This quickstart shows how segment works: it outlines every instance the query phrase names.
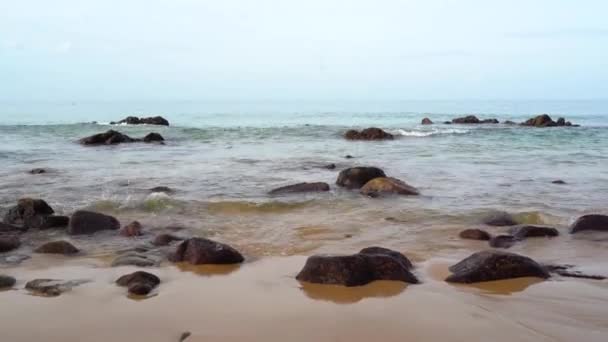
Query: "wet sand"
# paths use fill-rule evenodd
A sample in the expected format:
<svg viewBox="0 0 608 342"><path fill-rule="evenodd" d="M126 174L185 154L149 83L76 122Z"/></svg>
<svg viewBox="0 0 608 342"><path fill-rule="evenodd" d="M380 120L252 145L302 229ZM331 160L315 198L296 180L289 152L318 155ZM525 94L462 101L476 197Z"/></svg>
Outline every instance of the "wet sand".
<svg viewBox="0 0 608 342"><path fill-rule="evenodd" d="M15 289L0 292L0 335L2 341L19 342L43 340L49 342L92 341L178 341L181 334L187 331L192 334L186 341L489 341L605 341L608 337L608 281L569 280L557 278L547 281L527 278L478 284L474 286L451 285L441 281L448 273L447 267L458 259L430 259L417 265L417 273L424 284L407 286L397 282L375 282L366 286L354 288L301 284L293 278L305 261L305 256L269 257L246 263L238 267L169 265L147 270L161 277L161 285L146 299L127 297L126 289L113 284L115 278L137 269L132 267L109 268L104 260L93 258L71 259L36 255L19 267L3 270L19 279ZM93 280L55 298L33 296L23 289L25 281L41 277L63 279L89 279Z"/></svg>

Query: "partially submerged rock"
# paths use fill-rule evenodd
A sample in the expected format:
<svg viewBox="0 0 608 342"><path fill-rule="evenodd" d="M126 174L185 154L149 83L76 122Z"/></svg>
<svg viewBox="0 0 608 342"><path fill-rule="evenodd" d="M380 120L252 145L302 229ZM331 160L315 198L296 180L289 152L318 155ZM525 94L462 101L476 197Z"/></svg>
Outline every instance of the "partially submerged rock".
<svg viewBox="0 0 608 342"><path fill-rule="evenodd" d="M162 233L164 234L160 234L157 236L155 238L152 242L153 245L158 246L166 246L170 244L175 241L182 241L185 239L184 238L170 234Z"/></svg>
<svg viewBox="0 0 608 342"><path fill-rule="evenodd" d="M70 218L68 216L52 215L47 217L46 216L46 221L44 225L38 228L41 228L39 229L60 228L68 227Z"/></svg>
<svg viewBox="0 0 608 342"><path fill-rule="evenodd" d="M553 119L547 114L543 114L529 119L521 124L525 126L542 127L570 126L579 126L577 125L573 125L568 121L563 118L559 118L557 122L553 121Z"/></svg>
<svg viewBox="0 0 608 342"><path fill-rule="evenodd" d="M308 258L305 265L296 277L297 280L306 282L322 284L331 284L349 286L359 286L364 285L376 280L388 280L399 281L416 284L420 281L410 272L412 264L405 256L398 252L379 247L370 247L363 250L356 254L350 255L315 255Z"/></svg>
<svg viewBox="0 0 608 342"><path fill-rule="evenodd" d="M21 226L26 229L33 228L38 228L45 227L47 223L47 218L53 214L54 210L42 199L23 198L18 200L17 205L9 209L5 215L3 221L7 224Z"/></svg>
<svg viewBox="0 0 608 342"><path fill-rule="evenodd" d="M108 130L108 131L80 139L79 142L84 145L110 145L124 143L131 143L137 140L117 131L112 130Z"/></svg>
<svg viewBox="0 0 608 342"><path fill-rule="evenodd" d="M129 293L137 295L146 295L150 293L154 288L160 284L160 279L155 275L147 272L141 271L136 271L136 272L122 276L116 280L116 284L124 287L128 287Z"/></svg>
<svg viewBox="0 0 608 342"><path fill-rule="evenodd" d="M161 116L149 117L143 117L141 118L133 116L129 116L124 119L117 122L111 122L111 124L124 124L122 123L133 125L145 124L154 125L160 125L169 126L169 124L168 120L167 120Z"/></svg>
<svg viewBox="0 0 608 342"><path fill-rule="evenodd" d="M280 187L272 190L268 193L273 195L293 193L310 192L324 192L330 190L329 184L322 182L311 182L313 183L304 182L302 183L299 183L291 185Z"/></svg>
<svg viewBox="0 0 608 342"><path fill-rule="evenodd" d="M517 240L514 236L508 235L499 235L497 236L491 237L489 241L489 245L494 248L509 248L513 246L517 241Z"/></svg>
<svg viewBox="0 0 608 342"><path fill-rule="evenodd" d="M243 262L244 258L236 249L226 244L203 238L196 237L186 240L179 244L174 253L169 256L169 260L173 262L187 262L194 265L203 264L234 264Z"/></svg>
<svg viewBox="0 0 608 342"><path fill-rule="evenodd" d="M68 281L53 279L36 279L26 283L25 288L35 294L45 296L59 296L60 294L70 290L74 287L86 283L90 281L86 280L72 280Z"/></svg>
<svg viewBox="0 0 608 342"><path fill-rule="evenodd" d="M452 123L459 124L497 124L500 122L496 119L486 119L482 120L478 119L475 115L468 115L468 116L456 118L452 120Z"/></svg>
<svg viewBox="0 0 608 342"><path fill-rule="evenodd" d="M336 164L332 163L322 166L322 168L330 170L332 170L336 168Z"/></svg>
<svg viewBox="0 0 608 342"><path fill-rule="evenodd" d="M361 131L354 130L350 130L345 133L344 137L349 140L390 140L395 139L393 135L379 128L374 127L368 128Z"/></svg>
<svg viewBox="0 0 608 342"><path fill-rule="evenodd" d="M557 229L550 227L530 225L519 225L517 226L511 227L508 231L512 236L518 240L520 240L531 237L554 237L559 235L559 231Z"/></svg>
<svg viewBox="0 0 608 342"><path fill-rule="evenodd" d="M483 230L479 229L467 229L460 232L459 236L464 239L478 240L485 241L490 240L491 236L489 233Z"/></svg>
<svg viewBox="0 0 608 342"><path fill-rule="evenodd" d="M0 289L10 288L14 286L16 282L16 279L10 276L0 274Z"/></svg>
<svg viewBox="0 0 608 342"><path fill-rule="evenodd" d="M510 226L518 224L511 214L504 212L493 212L493 213L486 215L482 220L483 223L490 226Z"/></svg>
<svg viewBox="0 0 608 342"><path fill-rule="evenodd" d="M147 143L154 142L163 142L165 139L158 133L153 132L148 134L143 138L143 141Z"/></svg>
<svg viewBox="0 0 608 342"><path fill-rule="evenodd" d="M28 171L28 173L33 175L42 174L48 172L43 168L35 168Z"/></svg>
<svg viewBox="0 0 608 342"><path fill-rule="evenodd" d="M120 231L120 235L127 237L131 237L140 236L143 234L143 229L141 224L137 221L134 221L129 224L123 227Z"/></svg>
<svg viewBox="0 0 608 342"><path fill-rule="evenodd" d="M601 231L608 232L608 215L591 214L587 215L584 215L578 218L570 227L570 233L573 234L582 231L592 230L593 231Z"/></svg>
<svg viewBox="0 0 608 342"><path fill-rule="evenodd" d="M89 211L79 210L72 215L68 229L68 234L74 235L83 234L92 234L99 231L106 230L117 230L120 228L120 224L118 220L111 216Z"/></svg>
<svg viewBox="0 0 608 342"><path fill-rule="evenodd" d="M21 244L20 240L17 236L13 236L7 235L9 236L0 236L0 253L2 253L10 251L18 248Z"/></svg>
<svg viewBox="0 0 608 342"><path fill-rule="evenodd" d="M367 182L360 190L361 194L372 197L376 197L382 194L386 194L388 193L392 194L407 195L419 195L419 191L415 188L404 182L398 179L390 177L377 177Z"/></svg>
<svg viewBox="0 0 608 342"><path fill-rule="evenodd" d="M560 179L556 180L555 180L550 183L555 184L563 185L567 183L566 182Z"/></svg>
<svg viewBox="0 0 608 342"><path fill-rule="evenodd" d="M126 266L149 267L154 267L160 265L160 260L141 253L126 253L119 256L114 259L111 264L112 267Z"/></svg>
<svg viewBox="0 0 608 342"><path fill-rule="evenodd" d="M341 171L338 176L336 183L337 185L351 189L357 189L363 187L366 183L375 178L382 177L386 177L384 171L376 167L353 167Z"/></svg>
<svg viewBox="0 0 608 342"><path fill-rule="evenodd" d="M148 190L151 192L163 192L167 194L170 194L175 192L172 188L165 186L158 186L150 189Z"/></svg>
<svg viewBox="0 0 608 342"><path fill-rule="evenodd" d="M35 249L34 252L39 253L52 254L56 254L71 255L76 254L80 251L75 246L68 242L63 240L55 241L46 243Z"/></svg>
<svg viewBox="0 0 608 342"><path fill-rule="evenodd" d="M426 117L422 119L421 124L424 125L431 125L434 123L427 117Z"/></svg>
<svg viewBox="0 0 608 342"><path fill-rule="evenodd" d="M546 269L535 261L528 257L508 252L492 250L488 250L475 253L449 268L452 274L446 278L446 282L465 283L472 283L515 278L524 277L536 277L545 279L550 276Z"/></svg>

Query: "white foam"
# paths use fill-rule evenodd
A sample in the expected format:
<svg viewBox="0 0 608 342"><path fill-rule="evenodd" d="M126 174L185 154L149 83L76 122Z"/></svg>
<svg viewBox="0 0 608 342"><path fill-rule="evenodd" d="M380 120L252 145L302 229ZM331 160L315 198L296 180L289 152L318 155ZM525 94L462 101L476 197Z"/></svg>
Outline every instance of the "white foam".
<svg viewBox="0 0 608 342"><path fill-rule="evenodd" d="M463 129L456 129L452 128L446 129L437 129L436 128L429 130L406 130L400 129L396 131L396 134L403 136L416 137L424 137L436 135L447 134L464 134L469 133L469 130Z"/></svg>

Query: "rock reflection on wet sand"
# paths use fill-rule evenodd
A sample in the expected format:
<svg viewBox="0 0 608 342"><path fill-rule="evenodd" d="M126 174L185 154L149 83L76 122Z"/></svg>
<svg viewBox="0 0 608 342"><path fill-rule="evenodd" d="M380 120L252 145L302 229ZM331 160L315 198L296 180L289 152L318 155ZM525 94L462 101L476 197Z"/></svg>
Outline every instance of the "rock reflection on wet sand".
<svg viewBox="0 0 608 342"><path fill-rule="evenodd" d="M407 287L407 283L392 281L375 281L364 286L348 287L337 285L328 285L314 284L303 282L301 288L308 298L319 300L323 300L339 304L348 304L358 302L365 298L386 298L398 295L404 291Z"/></svg>

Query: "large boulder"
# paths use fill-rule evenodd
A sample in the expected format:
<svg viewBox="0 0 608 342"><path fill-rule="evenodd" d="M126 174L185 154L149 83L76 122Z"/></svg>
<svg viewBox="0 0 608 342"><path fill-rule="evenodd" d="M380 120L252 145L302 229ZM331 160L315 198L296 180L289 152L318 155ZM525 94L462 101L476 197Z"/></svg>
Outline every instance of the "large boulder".
<svg viewBox="0 0 608 342"><path fill-rule="evenodd" d="M459 237L465 239L477 240L486 241L491 239L491 235L487 232L483 230L479 229L468 229L464 230L459 233Z"/></svg>
<svg viewBox="0 0 608 342"><path fill-rule="evenodd" d="M410 271L412 264L405 256L398 252L383 248L377 247L367 248L356 254L339 256L325 255L315 255L308 258L305 265L296 277L297 280L306 282L322 284L332 284L348 286L359 286L364 285L376 280L387 280L400 281L415 284L419 282L418 280Z"/></svg>
<svg viewBox="0 0 608 342"><path fill-rule="evenodd" d="M122 276L116 280L116 284L120 286L127 287L129 293L137 295L147 295L160 283L160 279L155 275L147 272L141 271L136 271L136 272Z"/></svg>
<svg viewBox="0 0 608 342"><path fill-rule="evenodd" d="M422 119L421 124L424 125L431 125L434 123L428 118L426 117Z"/></svg>
<svg viewBox="0 0 608 342"><path fill-rule="evenodd" d="M34 228L44 228L47 224L47 218L55 212L43 199L22 198L18 200L17 205L9 209L4 218L4 223L12 225L16 225L24 227L25 229Z"/></svg>
<svg viewBox="0 0 608 342"><path fill-rule="evenodd" d="M4 236L0 235L0 253L7 252L18 248L21 244L20 239L16 236Z"/></svg>
<svg viewBox="0 0 608 342"><path fill-rule="evenodd" d="M145 124L154 125L160 125L169 126L169 122L167 120L160 116L150 117L144 117L140 118L133 116L128 116L128 117L119 121L118 120L118 124L124 124L122 123L133 125ZM114 122L112 122L112 124L117 124Z"/></svg>
<svg viewBox="0 0 608 342"><path fill-rule="evenodd" d="M475 253L449 268L452 274L446 278L446 282L465 283L472 283L515 278L524 277L536 277L545 279L550 276L546 269L535 261L528 257L516 254L500 251L490 250Z"/></svg>
<svg viewBox="0 0 608 342"><path fill-rule="evenodd" d="M80 139L79 142L83 145L110 145L124 143L129 143L136 142L137 140L117 131L112 130L108 130L108 131Z"/></svg>
<svg viewBox="0 0 608 342"><path fill-rule="evenodd" d="M579 217L570 227L570 233L575 233L588 230L608 232L608 215L590 214Z"/></svg>
<svg viewBox="0 0 608 342"><path fill-rule="evenodd" d="M33 251L37 253L53 254L57 254L70 255L76 254L80 251L75 246L68 242L63 240L55 241L46 243L40 246Z"/></svg>
<svg viewBox="0 0 608 342"><path fill-rule="evenodd" d="M344 137L349 140L390 140L395 139L393 135L379 128L374 127L368 128L361 131L354 130L350 130L345 133Z"/></svg>
<svg viewBox="0 0 608 342"><path fill-rule="evenodd" d="M15 285L16 281L16 279L10 276L0 274L0 289L9 288Z"/></svg>
<svg viewBox="0 0 608 342"><path fill-rule="evenodd" d="M366 183L375 178L382 177L386 177L384 171L376 167L353 167L341 171L338 176L336 183L337 185L351 189L357 189L363 187Z"/></svg>
<svg viewBox="0 0 608 342"><path fill-rule="evenodd" d="M277 188L270 191L269 194L274 195L293 193L310 192L324 192L330 190L329 184L322 182L314 182L310 183L304 182L303 183L299 183L282 187Z"/></svg>
<svg viewBox="0 0 608 342"><path fill-rule="evenodd" d="M508 231L512 236L519 240L525 239L531 237L554 237L559 235L559 231L555 228L549 227L530 225L519 225L517 226L511 227Z"/></svg>
<svg viewBox="0 0 608 342"><path fill-rule="evenodd" d="M512 226L518 224L514 217L506 212L492 212L484 217L482 220L483 223L490 226Z"/></svg>
<svg viewBox="0 0 608 342"><path fill-rule="evenodd" d="M68 230L68 234L74 235L85 234L92 234L99 231L106 230L117 230L120 228L120 224L118 220L111 216L89 211L79 210L73 214L70 220Z"/></svg>
<svg viewBox="0 0 608 342"><path fill-rule="evenodd" d="M231 246L207 239L198 237L186 240L179 244L174 252L169 256L169 260L173 262L187 262L194 265L203 264L236 264L244 261L244 257L235 249Z"/></svg>
<svg viewBox="0 0 608 342"><path fill-rule="evenodd" d="M390 177L377 177L367 182L360 190L361 194L372 197L376 197L382 194L391 193L389 194L410 195L419 195L419 191L415 188L404 182L398 179Z"/></svg>

